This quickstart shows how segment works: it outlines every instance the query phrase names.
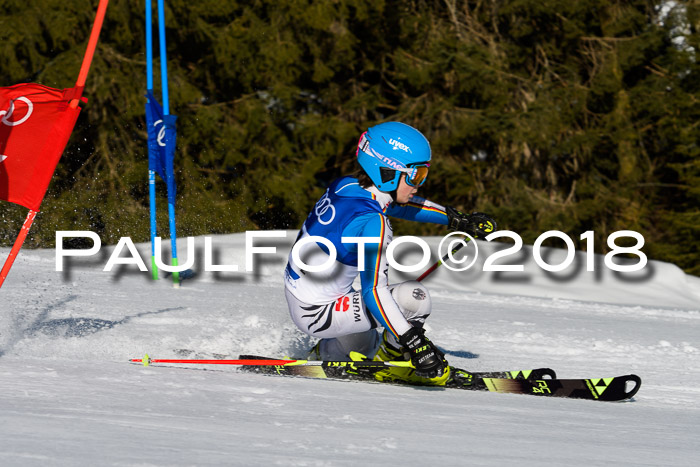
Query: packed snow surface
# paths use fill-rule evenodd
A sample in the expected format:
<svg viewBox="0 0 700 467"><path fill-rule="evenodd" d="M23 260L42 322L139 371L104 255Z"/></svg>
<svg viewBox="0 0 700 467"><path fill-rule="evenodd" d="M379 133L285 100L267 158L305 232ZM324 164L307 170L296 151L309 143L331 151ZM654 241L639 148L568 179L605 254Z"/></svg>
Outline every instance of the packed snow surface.
<svg viewBox="0 0 700 467"><path fill-rule="evenodd" d="M524 264L524 272L482 272L483 261L497 246L480 241L479 262L467 272L451 272L443 266L426 280L433 300L433 313L427 324L428 335L445 351L450 364L473 371L552 367L560 377L604 377L634 373L643 378L642 388L630 402L610 403L403 386L253 375L226 366L145 367L128 362L147 353L153 358L236 357L240 354L303 357L315 341L296 329L287 315L281 275L295 233L287 231L287 237L256 242L277 248L277 254L260 254L252 272L245 272L246 246L244 233L213 237L214 264L239 266L240 272L204 273L204 238L196 238L194 270L199 274L175 290L163 271L158 282L132 264L103 271L114 247L104 247L98 255L65 259L63 272L57 272L55 250L22 250L0 293L0 466L66 465L173 466L196 465L467 465L599 465L696 466L700 435L700 281L669 264L651 261L639 273L612 273L597 256L594 271L586 271L585 253L578 252L573 266L559 273L545 272L534 263L530 246L509 258L511 264ZM550 264L560 264L566 252L552 248L545 257ZM417 252L408 250L402 257L404 264L416 264ZM150 245L137 245L146 264L150 264ZM189 256L184 240L178 244L181 265ZM396 282L419 275L393 272ZM439 238L425 238L433 249L433 262ZM0 248L0 260L10 252ZM120 257L131 257L125 248Z"/></svg>

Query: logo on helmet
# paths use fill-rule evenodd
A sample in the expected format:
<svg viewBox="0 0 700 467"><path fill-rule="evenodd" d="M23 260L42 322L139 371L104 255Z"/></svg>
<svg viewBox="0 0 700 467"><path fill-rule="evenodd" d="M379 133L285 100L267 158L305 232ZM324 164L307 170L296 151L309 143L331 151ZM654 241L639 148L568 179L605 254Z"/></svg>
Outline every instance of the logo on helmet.
<svg viewBox="0 0 700 467"><path fill-rule="evenodd" d="M412 154L410 147L403 143L399 141L397 141L392 138L389 140L389 144L394 145L393 150L401 149L405 152L411 153Z"/></svg>
<svg viewBox="0 0 700 467"><path fill-rule="evenodd" d="M396 169L401 169L406 167L398 161L385 156L370 148L373 156L377 158L385 164L390 167Z"/></svg>

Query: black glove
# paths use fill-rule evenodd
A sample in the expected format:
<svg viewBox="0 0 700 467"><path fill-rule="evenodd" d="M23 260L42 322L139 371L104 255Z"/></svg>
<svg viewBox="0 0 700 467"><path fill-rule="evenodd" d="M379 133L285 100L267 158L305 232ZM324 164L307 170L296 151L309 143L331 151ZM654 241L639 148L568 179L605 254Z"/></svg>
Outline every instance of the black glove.
<svg viewBox="0 0 700 467"><path fill-rule="evenodd" d="M497 229L497 224L495 220L485 213L475 212L471 214L465 214L452 207L447 207L446 211L448 218L448 224L451 229L457 231L461 231L471 235L477 238L483 238Z"/></svg>
<svg viewBox="0 0 700 467"><path fill-rule="evenodd" d="M442 376L447 369L448 364L444 358L444 354L427 338L424 335L424 329L413 327L401 336L399 340L402 346L408 351L412 363L415 368L415 374L421 377L432 378Z"/></svg>

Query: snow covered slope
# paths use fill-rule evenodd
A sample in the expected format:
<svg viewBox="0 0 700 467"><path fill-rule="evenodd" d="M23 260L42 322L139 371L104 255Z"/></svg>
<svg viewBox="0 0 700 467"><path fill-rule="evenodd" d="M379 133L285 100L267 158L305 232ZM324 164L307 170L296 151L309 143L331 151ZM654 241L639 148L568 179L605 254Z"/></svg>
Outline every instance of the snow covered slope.
<svg viewBox="0 0 700 467"><path fill-rule="evenodd" d="M156 282L133 266L102 272L111 251L107 247L96 257L71 259L65 272L56 272L54 250L23 250L0 293L0 465L356 465L360 462L388 465L500 465L508 461L524 465L696 465L700 423L700 280L667 263L651 262L640 274L612 274L598 257L596 272L587 272L580 252L572 268L553 275L535 266L529 246L513 258L525 266L523 273L482 273L479 267L496 246L479 241L480 260L472 270L460 274L441 268L427 280L435 308L427 326L431 338L443 349L452 365L476 371L552 366L561 377L598 377L637 373L644 383L632 402L606 403L357 383L268 377L241 373L231 368L196 369L143 367L126 362L147 352L153 357L168 358L194 351L203 355L235 356L241 353L302 356L314 342L295 328L288 317L282 289L281 274L294 233L289 232L286 240L269 240L266 244L277 246L279 254L260 257L253 273L202 273L175 291L165 277ZM241 234L213 237L216 263L245 265L245 236ZM203 239L197 239L197 271L203 271ZM554 265L564 253L553 249L547 259ZM185 241L179 246L181 264L187 256ZM144 259L148 257L149 245L138 245ZM416 275L395 273L396 281ZM401 262L416 262L409 251ZM434 248L439 239L427 238ZM10 249L0 249L2 260Z"/></svg>

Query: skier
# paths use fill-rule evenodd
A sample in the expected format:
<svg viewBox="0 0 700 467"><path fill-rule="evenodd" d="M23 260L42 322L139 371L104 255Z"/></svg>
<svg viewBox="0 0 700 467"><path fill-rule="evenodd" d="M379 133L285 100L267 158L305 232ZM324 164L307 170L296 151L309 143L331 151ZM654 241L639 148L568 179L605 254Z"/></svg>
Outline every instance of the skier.
<svg viewBox="0 0 700 467"><path fill-rule="evenodd" d="M386 122L374 126L361 135L356 152L359 168L353 177L341 177L333 182L311 211L297 236L297 259L291 251L285 273L285 292L292 320L305 333L321 339L314 347L309 358L314 359L350 360L349 353L355 351L375 360L390 361L410 359L415 369L389 368L376 374L376 379L397 380L418 384L443 385L450 379L450 370L444 355L424 334L423 324L431 312L431 302L428 290L419 282L413 280L389 286L386 250L392 239L392 228L387 217L392 217L445 225L480 239L496 229L496 222L488 215L481 213L465 214L451 207L444 207L414 195L427 178L432 149L424 135L411 126L398 122ZM359 273L361 281L361 290L353 290L353 282ZM376 328L383 328L381 336ZM309 235L317 238L305 240ZM310 271L315 266L319 272Z"/></svg>

